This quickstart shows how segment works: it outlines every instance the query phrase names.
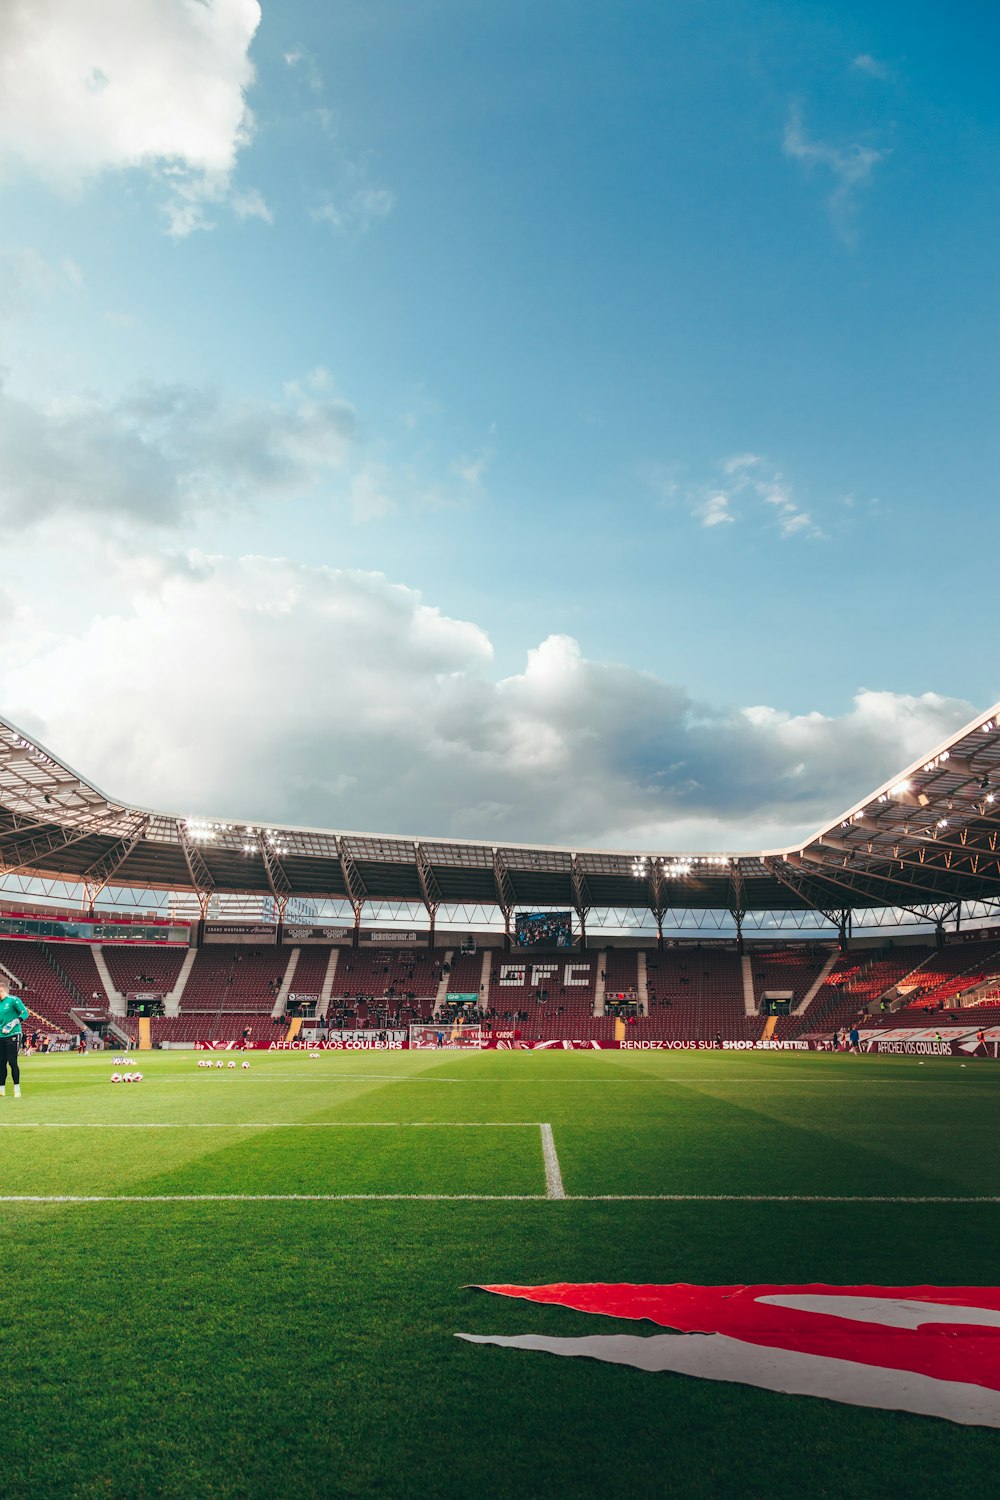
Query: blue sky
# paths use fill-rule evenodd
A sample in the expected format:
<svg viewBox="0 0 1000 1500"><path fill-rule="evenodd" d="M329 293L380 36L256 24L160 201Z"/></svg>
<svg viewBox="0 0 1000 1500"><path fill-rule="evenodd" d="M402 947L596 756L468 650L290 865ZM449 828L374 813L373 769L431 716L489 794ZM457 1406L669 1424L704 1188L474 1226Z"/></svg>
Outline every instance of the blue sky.
<svg viewBox="0 0 1000 1500"><path fill-rule="evenodd" d="M299 3L283 0L39 0L0 19L0 510L4 525L2 707L119 794L172 808L401 831L667 847L778 844L826 820L999 695L989 614L994 571L988 531L997 471L997 115L988 20L979 6L756 4Z"/></svg>

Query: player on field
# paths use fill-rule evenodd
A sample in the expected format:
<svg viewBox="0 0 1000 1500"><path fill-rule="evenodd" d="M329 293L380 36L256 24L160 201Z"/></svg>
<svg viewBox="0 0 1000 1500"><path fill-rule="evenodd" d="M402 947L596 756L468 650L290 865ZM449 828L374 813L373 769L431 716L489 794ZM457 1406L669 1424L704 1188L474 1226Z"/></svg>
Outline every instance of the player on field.
<svg viewBox="0 0 1000 1500"><path fill-rule="evenodd" d="M0 1096L5 1096L8 1065L11 1071L15 1097L21 1096L18 1058L18 1049L21 1037L21 1021L27 1019L29 1012L20 999L11 992L8 981L0 976Z"/></svg>

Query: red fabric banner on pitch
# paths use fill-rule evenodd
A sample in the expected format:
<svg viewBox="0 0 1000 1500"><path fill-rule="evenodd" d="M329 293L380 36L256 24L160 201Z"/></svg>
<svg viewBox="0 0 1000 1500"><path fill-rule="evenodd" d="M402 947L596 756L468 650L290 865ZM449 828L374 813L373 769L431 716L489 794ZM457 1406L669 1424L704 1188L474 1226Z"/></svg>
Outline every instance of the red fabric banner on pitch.
<svg viewBox="0 0 1000 1500"><path fill-rule="evenodd" d="M779 1284L704 1286L680 1283L659 1285L603 1284L489 1285L484 1290L533 1302L562 1305L583 1312L648 1321L678 1332L650 1337L619 1335L559 1339L532 1335L509 1337L458 1335L472 1342L497 1344L754 1385L781 1392L819 1396L851 1404L905 1410L962 1423L1000 1427L1000 1287L783 1285Z"/></svg>

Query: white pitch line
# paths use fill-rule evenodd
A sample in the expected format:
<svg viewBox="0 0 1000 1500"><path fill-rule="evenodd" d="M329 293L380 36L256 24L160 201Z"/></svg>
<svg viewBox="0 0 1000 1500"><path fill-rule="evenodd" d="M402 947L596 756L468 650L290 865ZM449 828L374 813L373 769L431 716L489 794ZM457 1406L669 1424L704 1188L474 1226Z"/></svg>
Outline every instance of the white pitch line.
<svg viewBox="0 0 1000 1500"><path fill-rule="evenodd" d="M833 1195L759 1194L581 1194L567 1195L567 1201L582 1202L663 1202L690 1203L851 1203L892 1204L1000 1204L1000 1195L956 1196L934 1195Z"/></svg>
<svg viewBox="0 0 1000 1500"><path fill-rule="evenodd" d="M0 1195L0 1203L74 1204L79 1203L189 1203L212 1202L329 1202L352 1201L390 1202L397 1201L462 1201L485 1202L529 1201L546 1202L545 1197L537 1194L514 1195L444 1194L427 1193L423 1194L290 1194L89 1195Z"/></svg>
<svg viewBox="0 0 1000 1500"><path fill-rule="evenodd" d="M547 1194L496 1194L386 1193L300 1194L286 1194L28 1195L0 1195L0 1203L76 1204L81 1203L339 1202L524 1202L549 1203L555 1200ZM831 1203L1000 1205L1000 1196L969 1197L953 1196L760 1195L634 1194L630 1195L566 1195L559 1201L580 1203L657 1202L686 1203Z"/></svg>
<svg viewBox="0 0 1000 1500"><path fill-rule="evenodd" d="M562 1180L560 1166L555 1146L551 1124L543 1123L540 1128L546 1183L546 1198L551 1199L564 1199L566 1196Z"/></svg>
<svg viewBox="0 0 1000 1500"><path fill-rule="evenodd" d="M551 1128L536 1122L464 1122L442 1121L392 1122L382 1121L252 1122L39 1122L19 1120L0 1122L0 1128L54 1128L79 1130L96 1129L226 1129L230 1130L251 1129L339 1129L420 1128L439 1129L462 1128L541 1128L543 1132Z"/></svg>

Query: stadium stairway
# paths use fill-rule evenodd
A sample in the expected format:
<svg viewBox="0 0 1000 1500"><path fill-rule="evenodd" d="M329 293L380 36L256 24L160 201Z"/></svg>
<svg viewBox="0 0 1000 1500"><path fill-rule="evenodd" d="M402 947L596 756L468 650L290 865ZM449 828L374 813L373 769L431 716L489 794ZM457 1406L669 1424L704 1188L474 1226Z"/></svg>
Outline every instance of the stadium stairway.
<svg viewBox="0 0 1000 1500"><path fill-rule="evenodd" d="M779 1017L772 1015L767 1017L765 1023L762 1035L762 1040L768 1041L773 1037Z"/></svg>
<svg viewBox="0 0 1000 1500"><path fill-rule="evenodd" d="M597 1017L605 1015L605 996L606 982L605 977L608 960L608 954L606 949L600 951L598 960L599 965L595 985L593 1008L593 1016Z"/></svg>
<svg viewBox="0 0 1000 1500"><path fill-rule="evenodd" d="M294 976L297 968L301 951L300 947L293 947L290 951L287 965L278 985L278 991L275 1004L272 1010L272 1017L279 1017L287 1007L288 997L293 991Z"/></svg>
<svg viewBox="0 0 1000 1500"><path fill-rule="evenodd" d="M443 1013L446 1006L451 977L450 971L454 958L454 949L445 952L441 976L436 992L433 1013L434 1018L439 1018Z"/></svg>
<svg viewBox="0 0 1000 1500"><path fill-rule="evenodd" d="M138 1047L140 1051L147 1051L152 1049L151 1030L151 1019L145 1015L138 1018Z"/></svg>
<svg viewBox="0 0 1000 1500"><path fill-rule="evenodd" d="M29 1015L33 1021L38 1022L48 1031L57 1030L61 1029L52 1022L31 1007L26 1005ZM9 971L3 968L3 972L10 978ZM29 1029L35 1029L34 1027Z"/></svg>
<svg viewBox="0 0 1000 1500"><path fill-rule="evenodd" d="M754 986L752 962L749 954L744 954L741 962L744 1005L745 1014L748 1019L757 1016L757 1006Z"/></svg>
<svg viewBox="0 0 1000 1500"><path fill-rule="evenodd" d="M174 986L164 999L164 1014L169 1017L178 1015L189 975L197 955L198 949L190 948L186 953Z"/></svg>
<svg viewBox="0 0 1000 1500"><path fill-rule="evenodd" d="M288 1042L295 1040L302 1026L302 1017L297 1015L292 1018L289 1026L287 1034L284 1040Z"/></svg>
<svg viewBox="0 0 1000 1500"><path fill-rule="evenodd" d="M649 1015L648 973L647 968L647 956L644 950L640 950L637 956L637 993L640 1004L641 1014L645 1017Z"/></svg>
<svg viewBox="0 0 1000 1500"><path fill-rule="evenodd" d="M102 944L94 944L91 949L95 965L108 998L110 1013L114 1016L125 1016L127 1009L127 1003L125 995L118 990L111 975L103 954Z"/></svg>
<svg viewBox="0 0 1000 1500"><path fill-rule="evenodd" d="M804 1014L836 965L840 956L837 952L832 952L821 971L791 1014L795 1016L800 1016Z"/></svg>
<svg viewBox="0 0 1000 1500"><path fill-rule="evenodd" d="M317 1017L325 1017L328 1013L337 967L340 949L334 945L330 951L324 976L321 986L319 1002L317 1008Z"/></svg>

